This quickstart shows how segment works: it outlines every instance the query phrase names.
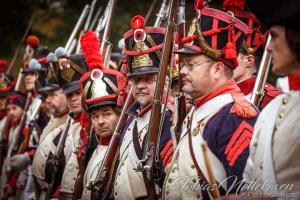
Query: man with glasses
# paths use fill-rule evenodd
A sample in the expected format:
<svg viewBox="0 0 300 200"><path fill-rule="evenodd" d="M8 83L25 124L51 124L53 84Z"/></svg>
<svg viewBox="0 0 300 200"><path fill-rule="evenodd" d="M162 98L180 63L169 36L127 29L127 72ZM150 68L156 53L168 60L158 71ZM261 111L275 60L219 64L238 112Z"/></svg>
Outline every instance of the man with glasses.
<svg viewBox="0 0 300 200"><path fill-rule="evenodd" d="M233 80L233 70L238 66L237 57L238 53L247 30L247 26L239 20L224 12L210 8L195 7L198 15L192 22L187 37L182 40L186 45L177 52L183 54L183 61L180 72L183 82L183 91L194 99L194 106L188 114L184 122L180 139L167 173L164 184L163 199L210 199L210 196L216 197L212 191L216 191L212 187L214 180L218 185L218 189L222 196L227 192L230 193L236 190L236 186L242 178L242 174L249 154L249 146L251 139L254 125L259 111L252 105L247 100ZM209 160L210 164L204 160ZM208 174L213 174L213 178ZM206 147L207 151L202 149Z"/></svg>
<svg viewBox="0 0 300 200"><path fill-rule="evenodd" d="M148 27L144 27L142 23L144 19L140 16L136 16L131 21L132 29L124 34L125 42L125 54L127 58L128 74L127 72L132 89L134 102L127 111L129 117L123 129L120 141L120 162L116 174L114 186L114 199L147 199L147 192L142 173L133 170L137 168L137 162L143 158L143 152L148 132L152 103L154 96L162 46L164 38L165 29L161 28ZM160 164L159 168L160 182L157 187L161 189L165 170L172 158L173 152L172 142L170 132L170 112L166 112L159 145L159 154ZM160 189L156 192L160 193Z"/></svg>

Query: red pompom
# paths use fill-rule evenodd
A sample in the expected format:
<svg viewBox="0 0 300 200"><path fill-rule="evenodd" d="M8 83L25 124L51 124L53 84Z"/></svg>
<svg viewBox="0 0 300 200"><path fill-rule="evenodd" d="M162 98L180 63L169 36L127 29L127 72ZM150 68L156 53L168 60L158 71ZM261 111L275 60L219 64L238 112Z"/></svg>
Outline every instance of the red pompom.
<svg viewBox="0 0 300 200"><path fill-rule="evenodd" d="M0 58L0 73L3 73L5 68L6 68L7 64L7 61L5 60L1 60Z"/></svg>
<svg viewBox="0 0 300 200"><path fill-rule="evenodd" d="M235 68L236 67L238 66L237 56L237 53L235 47L235 46L232 42L228 42L224 48L223 47L223 51L224 57L225 59L230 61L233 62Z"/></svg>
<svg viewBox="0 0 300 200"><path fill-rule="evenodd" d="M191 35L193 36L190 36L182 38L181 42L184 44L187 43L194 41L196 39L196 35Z"/></svg>
<svg viewBox="0 0 300 200"><path fill-rule="evenodd" d="M90 31L82 35L81 40L80 38L81 46L82 50L84 54L85 60L88 66L91 70L96 69L100 69L101 71L104 67L103 66L103 59L101 54L100 53L100 41L94 32Z"/></svg>
<svg viewBox="0 0 300 200"><path fill-rule="evenodd" d="M223 9L226 11L243 11L245 9L246 1L244 0L225 0L223 4Z"/></svg>
<svg viewBox="0 0 300 200"><path fill-rule="evenodd" d="M195 9L200 10L204 7L204 0L195 0L194 3L194 9L197 10Z"/></svg>
<svg viewBox="0 0 300 200"><path fill-rule="evenodd" d="M139 15L136 16L131 19L131 25L132 29L137 29L146 27L145 26L145 21L143 17Z"/></svg>
<svg viewBox="0 0 300 200"><path fill-rule="evenodd" d="M40 43L40 41L38 37L34 35L29 35L31 36L28 36L26 40L27 44L33 47L38 47Z"/></svg>

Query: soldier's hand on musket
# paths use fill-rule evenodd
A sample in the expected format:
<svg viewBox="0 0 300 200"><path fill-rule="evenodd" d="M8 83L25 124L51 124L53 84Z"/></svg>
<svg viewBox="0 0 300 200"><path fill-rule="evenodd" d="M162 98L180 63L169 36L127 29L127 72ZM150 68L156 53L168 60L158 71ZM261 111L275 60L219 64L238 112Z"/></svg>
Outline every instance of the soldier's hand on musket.
<svg viewBox="0 0 300 200"><path fill-rule="evenodd" d="M14 155L10 160L10 166L13 171L19 171L24 169L29 165L31 161L30 157L26 151L25 153L21 154Z"/></svg>

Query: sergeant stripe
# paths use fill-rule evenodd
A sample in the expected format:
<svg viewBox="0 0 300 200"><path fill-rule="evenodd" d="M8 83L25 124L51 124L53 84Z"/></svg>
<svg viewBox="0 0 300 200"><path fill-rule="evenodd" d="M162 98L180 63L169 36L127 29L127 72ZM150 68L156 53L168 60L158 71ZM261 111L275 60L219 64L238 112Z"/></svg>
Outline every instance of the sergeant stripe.
<svg viewBox="0 0 300 200"><path fill-rule="evenodd" d="M235 163L240 154L248 147L251 141L253 131L253 127L248 123L246 121L242 121L242 122L238 128L234 133L225 149L225 153L227 161L228 161L230 166L233 166Z"/></svg>

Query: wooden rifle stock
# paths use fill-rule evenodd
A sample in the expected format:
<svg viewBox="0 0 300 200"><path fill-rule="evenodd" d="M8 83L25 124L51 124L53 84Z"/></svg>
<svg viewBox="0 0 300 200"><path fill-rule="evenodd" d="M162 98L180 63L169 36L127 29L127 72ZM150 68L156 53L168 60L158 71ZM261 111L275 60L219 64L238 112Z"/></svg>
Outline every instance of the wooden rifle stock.
<svg viewBox="0 0 300 200"><path fill-rule="evenodd" d="M106 196L108 191L111 184L112 175L115 167L115 163L118 157L119 153L119 139L121 135L122 129L126 123L127 117L126 111L131 104L132 104L134 100L132 94L132 89L131 89L124 105L118 122L115 128L115 130L110 141L106 152L104 156L104 158L100 166L99 171L96 177L94 184L92 184L91 188L92 192L91 195L91 199L94 200L105 199Z"/></svg>
<svg viewBox="0 0 300 200"><path fill-rule="evenodd" d="M58 143L56 152L53 156L51 161L53 165L53 171L50 184L49 185L45 198L45 200L48 200L52 198L52 196L55 192L61 181L64 169L65 163L65 159L64 150L65 144L70 126L71 124L71 116L69 115L67 119L63 130L60 135L59 143Z"/></svg>
<svg viewBox="0 0 300 200"><path fill-rule="evenodd" d="M77 159L78 161L79 170L77 176L76 182L75 183L73 196L73 200L76 200L81 199L82 194L84 185L83 184L83 180L87 165L89 161L89 159L91 155L88 154L90 150L91 140L92 137L91 137L93 129L93 127L91 126L88 131L90 132L89 137L89 143L83 146L82 155L81 157Z"/></svg>
<svg viewBox="0 0 300 200"><path fill-rule="evenodd" d="M157 150L157 141L160 136L159 129L161 117L162 99L167 72L167 69L169 65L172 53L173 47L173 43L175 24L174 26L175 7L178 3L177 0L171 0L168 19L168 24L166 32L160 65L160 70L158 74L158 78L155 91L149 126L149 129L145 139L145 149L143 153L143 160L140 160L137 165L137 171L141 171L143 174L143 176L148 195L148 199L152 200L157 199L157 195L155 190L154 175L154 170L158 162L156 154Z"/></svg>
<svg viewBox="0 0 300 200"><path fill-rule="evenodd" d="M270 42L271 38L270 34L269 33L267 40L263 55L259 68L257 76L253 90L251 95L250 102L259 107L260 104L263 96L264 95L264 91L265 85L270 67L271 63L271 57L270 52L267 51L267 48Z"/></svg>
<svg viewBox="0 0 300 200"><path fill-rule="evenodd" d="M175 131L176 142L178 143L180 136L183 122L186 115L186 106L185 97L182 88L183 86L182 79L179 74L178 77L178 84L179 88L178 103L178 111L177 122L176 122L174 131ZM185 34L185 0L179 0L179 4L177 8L178 10L177 16L177 20L178 30L177 29L178 35L178 49L179 49L183 48L183 44L182 41L181 41ZM182 59L182 55L178 53L178 60L179 66L178 71L180 72L182 65L181 67Z"/></svg>
<svg viewBox="0 0 300 200"><path fill-rule="evenodd" d="M32 95L30 91L27 96L26 102L23 113L21 119L19 123L20 124L20 128L17 133L16 136L16 141L18 141L22 134L24 137L23 141L21 144L17 152L19 154L24 153L26 149L28 146L29 141L30 133L29 127L26 125L27 113L28 110L32 101ZM14 146L17 147L16 143Z"/></svg>

